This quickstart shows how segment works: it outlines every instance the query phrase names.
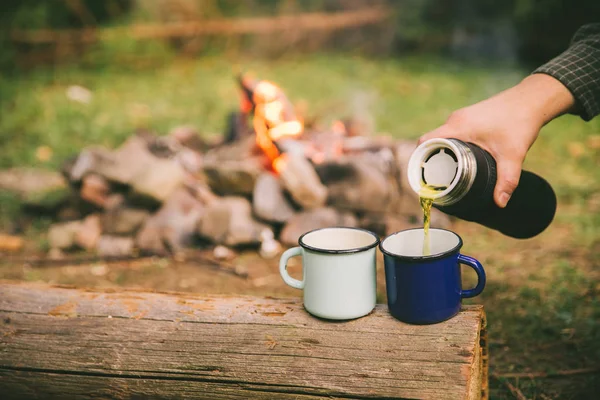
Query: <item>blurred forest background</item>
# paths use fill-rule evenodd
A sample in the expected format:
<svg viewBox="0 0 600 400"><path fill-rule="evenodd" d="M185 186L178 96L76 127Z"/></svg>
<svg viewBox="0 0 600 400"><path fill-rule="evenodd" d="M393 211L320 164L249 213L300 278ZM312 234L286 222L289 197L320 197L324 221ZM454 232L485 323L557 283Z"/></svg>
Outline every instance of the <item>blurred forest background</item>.
<svg viewBox="0 0 600 400"><path fill-rule="evenodd" d="M19 35L18 29L68 29L106 27L135 23L191 21L236 17L268 16L292 14L302 12L326 12L384 7L390 15L384 22L364 29L348 29L337 32L303 32L291 27L280 36L267 38L251 34L243 35L221 34L198 38L173 38L170 43L172 49L177 49L183 53L200 55L221 52L267 56L278 56L307 51L343 50L381 56L431 52L472 60L499 60L503 62L517 62L530 66L539 64L560 53L568 44L570 38L577 28L587 22L593 22L600 13L600 5L594 0L577 0L566 3L560 0L345 0L160 0L153 1L133 0L74 0L60 1L6 0L0 5L1 41L1 64L4 69L36 65L41 62L63 62L79 58L95 44L95 40L82 44L74 40L56 48L57 43L36 46Z"/></svg>
<svg viewBox="0 0 600 400"><path fill-rule="evenodd" d="M538 66L565 50L579 25L600 20L600 0L304 0L52 0L3 0L0 4L0 170L24 166L58 170L64 161L85 147L96 144L114 148L140 128L164 134L177 125L192 124L207 138L220 136L225 130L227 114L238 107L238 91L234 77L240 71L251 71L280 85L296 104L304 105L309 114L335 120L358 108L369 113L377 132L412 140L443 123L452 111L483 99L513 85ZM559 208L554 224L537 238L519 242L473 224L457 221L453 228L465 241L464 252L480 259L488 272L488 284L483 295L469 302L485 304L489 324L491 398L572 399L596 398L600 387L600 120L587 122L568 114L546 126L526 159L526 167L547 178L558 194ZM153 259L144 263L59 265L37 268L23 259L49 250L45 233L53 218L46 215L27 215L17 195L0 190L0 232L26 238L24 246L16 257L0 250L0 279L111 287L126 286L205 293L217 292L298 296L297 292L286 288L274 271L269 279L246 280L165 259ZM236 262L257 265L266 272L277 268L252 255L241 253ZM281 26L281 16L310 14L308 25ZM342 13L335 23L323 18L324 13ZM68 89L80 87L76 102Z"/></svg>

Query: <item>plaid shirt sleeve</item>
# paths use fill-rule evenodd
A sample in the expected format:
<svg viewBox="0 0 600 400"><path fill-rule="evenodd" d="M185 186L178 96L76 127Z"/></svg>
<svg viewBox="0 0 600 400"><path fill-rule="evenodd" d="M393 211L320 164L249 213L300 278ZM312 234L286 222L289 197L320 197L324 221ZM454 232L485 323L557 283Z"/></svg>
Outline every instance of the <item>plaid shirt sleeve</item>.
<svg viewBox="0 0 600 400"><path fill-rule="evenodd" d="M564 52L547 63L536 69L533 73L542 73L547 74L557 79L568 88L576 99L576 108L573 113L588 121L600 113L600 23L595 23L582 26L575 34L569 48Z"/></svg>

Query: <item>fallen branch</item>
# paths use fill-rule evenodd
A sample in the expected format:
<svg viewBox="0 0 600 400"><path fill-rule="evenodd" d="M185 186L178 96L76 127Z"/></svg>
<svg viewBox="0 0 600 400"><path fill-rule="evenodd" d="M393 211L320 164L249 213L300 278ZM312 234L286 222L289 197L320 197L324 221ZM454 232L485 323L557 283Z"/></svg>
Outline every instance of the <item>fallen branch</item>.
<svg viewBox="0 0 600 400"><path fill-rule="evenodd" d="M498 374L494 373L490 374L495 378L501 383L506 386L506 387L516 399L521 400L527 400L527 397L515 386L503 377Z"/></svg>
<svg viewBox="0 0 600 400"><path fill-rule="evenodd" d="M519 400L527 400L527 397L523 395L523 393L515 386L506 380L501 380L501 381L509 390L513 395L513 396Z"/></svg>
<svg viewBox="0 0 600 400"><path fill-rule="evenodd" d="M240 271L240 269L234 264L226 261L220 260L215 259L209 256L197 254L192 257L186 257L185 263L194 263L194 260L201 261L199 264L206 265L201 263L204 262L211 266L215 267L217 270L221 271L243 278L248 278L248 273L244 271Z"/></svg>
<svg viewBox="0 0 600 400"><path fill-rule="evenodd" d="M546 378L564 376L568 376L585 374L597 372L600 372L600 366L596 367L585 368L566 370L562 370L554 372L533 372L499 373L494 373L493 375L498 378Z"/></svg>
<svg viewBox="0 0 600 400"><path fill-rule="evenodd" d="M223 35L263 34L279 32L292 29L296 32L309 30L330 31L346 28L378 23L389 17L389 11L383 8L370 8L330 13L308 13L270 17L219 19L161 24L137 24L127 27L71 29L56 30L52 29L26 30L20 29L12 30L10 35L13 42L35 44L72 42L87 43L99 41L120 40L125 37L130 37L136 39L161 39L199 36L208 34Z"/></svg>

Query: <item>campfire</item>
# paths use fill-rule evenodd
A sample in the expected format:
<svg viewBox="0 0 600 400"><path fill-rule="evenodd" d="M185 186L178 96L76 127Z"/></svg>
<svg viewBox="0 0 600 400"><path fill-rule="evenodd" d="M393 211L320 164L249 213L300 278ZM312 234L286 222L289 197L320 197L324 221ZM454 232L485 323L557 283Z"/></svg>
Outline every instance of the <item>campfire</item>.
<svg viewBox="0 0 600 400"><path fill-rule="evenodd" d="M347 226L362 227L383 235L421 223L421 211L417 200L404 178L407 160L415 146L413 142L400 141L368 131L365 124L352 115L324 127L313 120L306 122L280 87L272 82L244 75L239 77L240 107L230 115L227 132L219 141L208 142L191 127L177 127L163 137L149 132L137 132L115 151L100 147L86 148L73 159L66 162L62 171L70 189L56 210L57 223L51 225L49 243L53 253L79 248L95 251L103 256L123 256L137 253L162 255L177 253L189 247L214 246L223 254L223 247L257 247L264 257L274 257L280 250L282 245L295 245L300 234L313 229L329 226ZM434 213L432 220L434 226L448 226L449 220L442 213Z"/></svg>
<svg viewBox="0 0 600 400"><path fill-rule="evenodd" d="M313 140L305 140L305 134L304 124L301 118L297 116L293 106L281 88L269 81L258 81L242 76L239 80L242 91L240 110L246 114L252 116L252 123L257 145L265 154L271 163L271 169L280 174L287 164L287 152L298 153L315 163L321 163L331 156L342 154L342 140L347 131L343 123L338 120L334 122L329 133L327 143L317 143ZM322 147L328 144L328 148L318 148L318 144Z"/></svg>
<svg viewBox="0 0 600 400"><path fill-rule="evenodd" d="M242 77L240 81L243 88L243 97L241 109L253 113L253 125L257 144L269 159L274 170L281 165L285 157L277 146L277 142L303 135L303 124L295 114L292 104L278 86L268 81L255 81Z"/></svg>

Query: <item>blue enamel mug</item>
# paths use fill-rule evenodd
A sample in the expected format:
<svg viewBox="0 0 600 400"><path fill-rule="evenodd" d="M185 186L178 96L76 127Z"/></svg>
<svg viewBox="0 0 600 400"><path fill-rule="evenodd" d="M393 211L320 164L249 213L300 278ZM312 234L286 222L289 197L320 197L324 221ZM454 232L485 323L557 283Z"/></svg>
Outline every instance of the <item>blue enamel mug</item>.
<svg viewBox="0 0 600 400"><path fill-rule="evenodd" d="M430 236L430 255L423 255L424 230L420 228L401 231L390 235L380 242L380 249L384 255L384 260L389 312L400 321L413 324L431 324L441 322L455 316L460 310L462 298L469 298L477 296L483 291L486 280L485 272L481 264L476 259L459 253L463 243L459 235L449 230L431 228L429 232ZM478 281L475 288L466 290L462 289L460 264L468 265L477 272Z"/></svg>

